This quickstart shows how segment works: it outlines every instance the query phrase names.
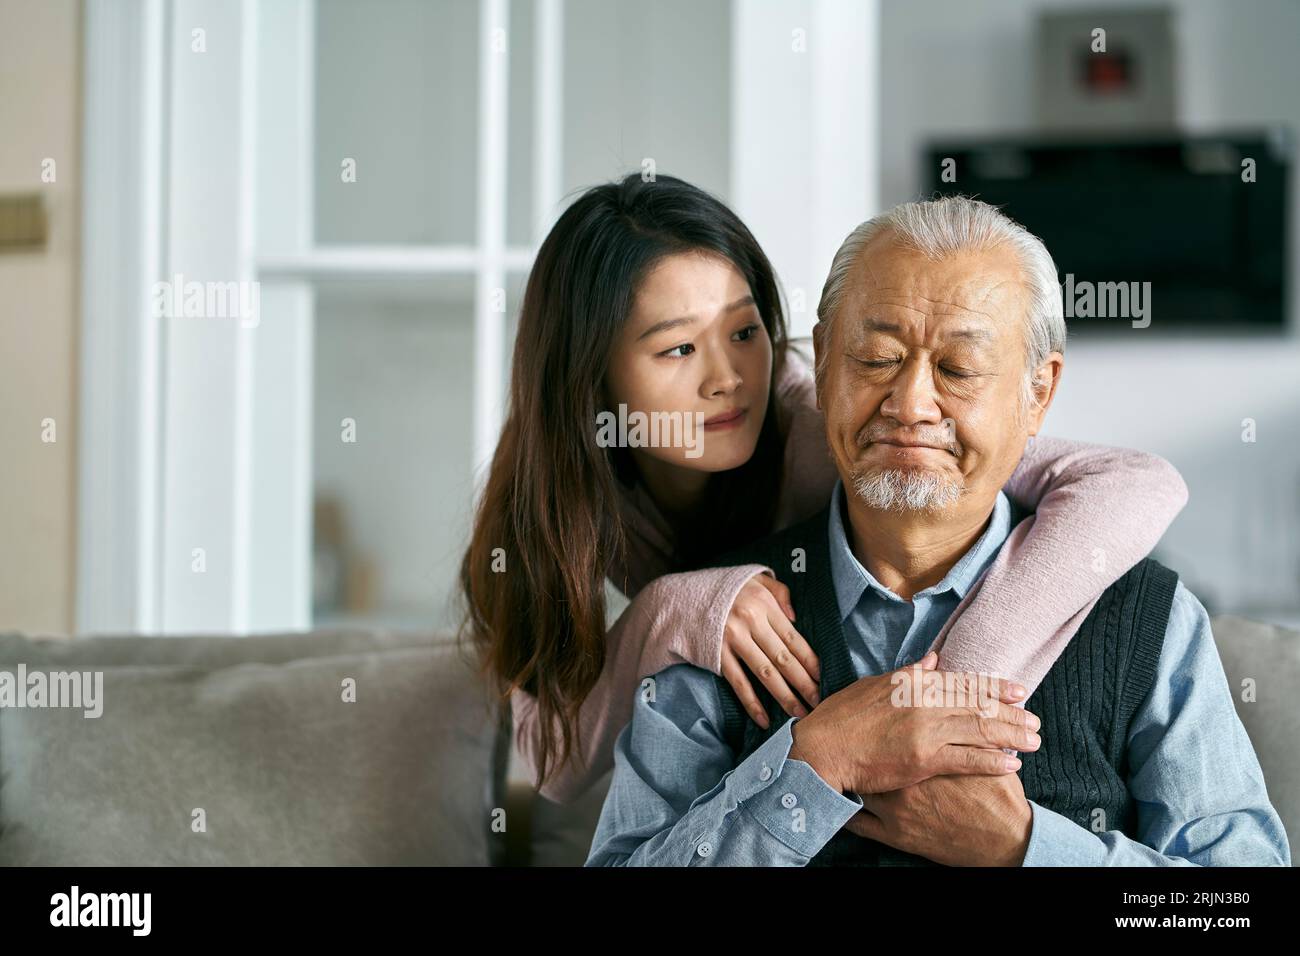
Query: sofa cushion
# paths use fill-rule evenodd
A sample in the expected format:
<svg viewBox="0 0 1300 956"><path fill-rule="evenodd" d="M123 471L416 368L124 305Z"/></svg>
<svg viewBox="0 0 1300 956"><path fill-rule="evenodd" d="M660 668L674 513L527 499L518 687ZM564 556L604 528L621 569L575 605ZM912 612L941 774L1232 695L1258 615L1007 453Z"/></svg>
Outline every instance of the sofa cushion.
<svg viewBox="0 0 1300 956"><path fill-rule="evenodd" d="M1294 842L1300 831L1300 734L1300 711L1295 702L1300 689L1300 633L1287 628L1223 614L1212 619L1212 629L1236 710L1251 740L1262 770L1270 801L1277 812L1292 844L1293 864L1300 864L1296 856ZM1246 679L1254 681L1254 701L1242 699Z"/></svg>
<svg viewBox="0 0 1300 956"><path fill-rule="evenodd" d="M413 638L355 635L332 644L315 633L247 638L95 638L72 641L32 641L6 636L0 644L0 668L97 669L103 673L103 714L94 719L72 708L0 708L0 865L318 865L487 864L491 858L492 787L500 730L483 688L454 644ZM301 657L302 652L368 647L369 652ZM356 702L343 700L343 681L355 680ZM202 810L205 832L196 832L196 810Z"/></svg>

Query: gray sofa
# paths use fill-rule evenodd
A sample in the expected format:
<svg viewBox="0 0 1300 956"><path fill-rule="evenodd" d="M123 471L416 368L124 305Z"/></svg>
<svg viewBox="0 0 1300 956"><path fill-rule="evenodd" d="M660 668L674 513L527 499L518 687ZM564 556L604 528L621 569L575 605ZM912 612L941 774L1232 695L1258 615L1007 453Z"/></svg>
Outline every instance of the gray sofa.
<svg viewBox="0 0 1300 956"><path fill-rule="evenodd" d="M29 670L103 672L103 713L88 719L80 709L0 707L0 865L581 865L609 782L608 774L573 804L561 806L536 796L512 758L509 729L471 663L451 640L430 634L326 630L245 637L138 637L36 638L0 633L0 671ZM1235 618L1217 618L1214 629L1230 684L1238 693L1238 710L1259 755L1271 797L1290 833L1300 824L1300 704L1300 633ZM1243 677L1257 681L1257 702L1239 700Z"/></svg>

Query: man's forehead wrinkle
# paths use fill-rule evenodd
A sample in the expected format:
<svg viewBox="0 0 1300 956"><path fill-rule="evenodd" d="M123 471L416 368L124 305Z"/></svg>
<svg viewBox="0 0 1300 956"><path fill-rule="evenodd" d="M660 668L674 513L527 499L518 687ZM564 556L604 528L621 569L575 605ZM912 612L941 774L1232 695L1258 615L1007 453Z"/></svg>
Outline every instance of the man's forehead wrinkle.
<svg viewBox="0 0 1300 956"><path fill-rule="evenodd" d="M972 296L970 304L960 304L948 298L931 298L921 291L928 288L932 273L928 268L905 267L901 270L891 270L883 276L877 273L872 261L877 250L868 245L869 253L860 257L859 284L854 297L860 320L871 318L861 314L877 306L910 313L922 318L967 316L976 317L993 324L1000 324L997 314L988 306L1011 286L1014 295L1023 296L1022 284L1018 277L1009 276L1003 268L977 268L973 275L945 281L952 294ZM884 251L888 246L882 243L879 251ZM944 259L933 264L938 266Z"/></svg>
<svg viewBox="0 0 1300 956"><path fill-rule="evenodd" d="M871 266L870 256L863 256L863 263L870 279L873 285L877 284L879 280Z"/></svg>
<svg viewBox="0 0 1300 956"><path fill-rule="evenodd" d="M1023 288L1020 282L1009 279L1002 279L987 288L979 300L979 304L984 304L990 299L999 294L1002 289L1007 286L1013 286L1013 295L1021 295Z"/></svg>
<svg viewBox="0 0 1300 956"><path fill-rule="evenodd" d="M975 309L940 300L929 300L922 296L916 296L929 303L933 303L933 307L923 308L885 300L879 301L869 300L863 304L866 309L872 306L887 306L892 309L898 309L915 313L923 317L954 316L966 316L977 315L994 322L992 314Z"/></svg>
<svg viewBox="0 0 1300 956"><path fill-rule="evenodd" d="M958 293L967 291L972 285L979 285L978 297L967 306L945 298L939 299L930 298L914 288L918 283L913 282L907 285L874 285L869 288L859 290L859 307L886 306L927 316L946 316L965 315L978 316L996 324L997 318L993 312L982 307L1003 293L1007 287L1012 287L1013 295L1021 294L1020 282L1011 278L1001 278L988 285L981 281L987 273L981 273L955 285ZM929 308L920 308L907 302L895 300L895 296L911 301L919 301L926 304ZM868 257L864 257L864 264L874 277Z"/></svg>

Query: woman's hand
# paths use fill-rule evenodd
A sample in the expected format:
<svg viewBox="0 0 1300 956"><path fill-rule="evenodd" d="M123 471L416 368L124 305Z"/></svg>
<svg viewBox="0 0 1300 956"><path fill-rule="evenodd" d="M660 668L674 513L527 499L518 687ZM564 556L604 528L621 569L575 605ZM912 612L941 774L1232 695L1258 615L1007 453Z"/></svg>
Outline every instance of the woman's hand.
<svg viewBox="0 0 1300 956"><path fill-rule="evenodd" d="M786 712L797 717L806 716L808 712L791 688L795 689L814 708L820 701L818 691L820 676L819 661L809 645L792 625L795 615L788 588L769 574L759 573L750 578L736 597L725 625L722 652L722 673L753 720L766 730L769 724L766 712L759 700L742 663L760 680Z"/></svg>

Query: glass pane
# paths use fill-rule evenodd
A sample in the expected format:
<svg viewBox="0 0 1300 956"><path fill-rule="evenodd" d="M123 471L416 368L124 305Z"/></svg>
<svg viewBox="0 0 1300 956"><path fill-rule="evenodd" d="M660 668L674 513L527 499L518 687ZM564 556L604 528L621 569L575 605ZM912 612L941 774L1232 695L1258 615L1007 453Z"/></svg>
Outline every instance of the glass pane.
<svg viewBox="0 0 1300 956"><path fill-rule="evenodd" d="M467 278L435 282L321 283L317 286L314 401L315 585L315 624L363 623L428 629L456 626L449 606L469 528L471 501L473 328L472 281Z"/></svg>
<svg viewBox="0 0 1300 956"><path fill-rule="evenodd" d="M654 159L657 172L677 176L727 198L730 182L731 17L729 0L567 0L565 7L564 54L564 191L587 186L639 169L644 159Z"/></svg>
<svg viewBox="0 0 1300 956"><path fill-rule="evenodd" d="M321 243L471 244L475 237L475 190L477 154L478 4L473 0L367 0L319 0L316 21L316 240ZM355 162L355 181L346 181L349 161Z"/></svg>
<svg viewBox="0 0 1300 956"><path fill-rule="evenodd" d="M528 276L527 272L511 271L506 274L506 317L503 356L504 367L503 374L503 415L505 406L509 398L509 387L515 341L522 302Z"/></svg>

